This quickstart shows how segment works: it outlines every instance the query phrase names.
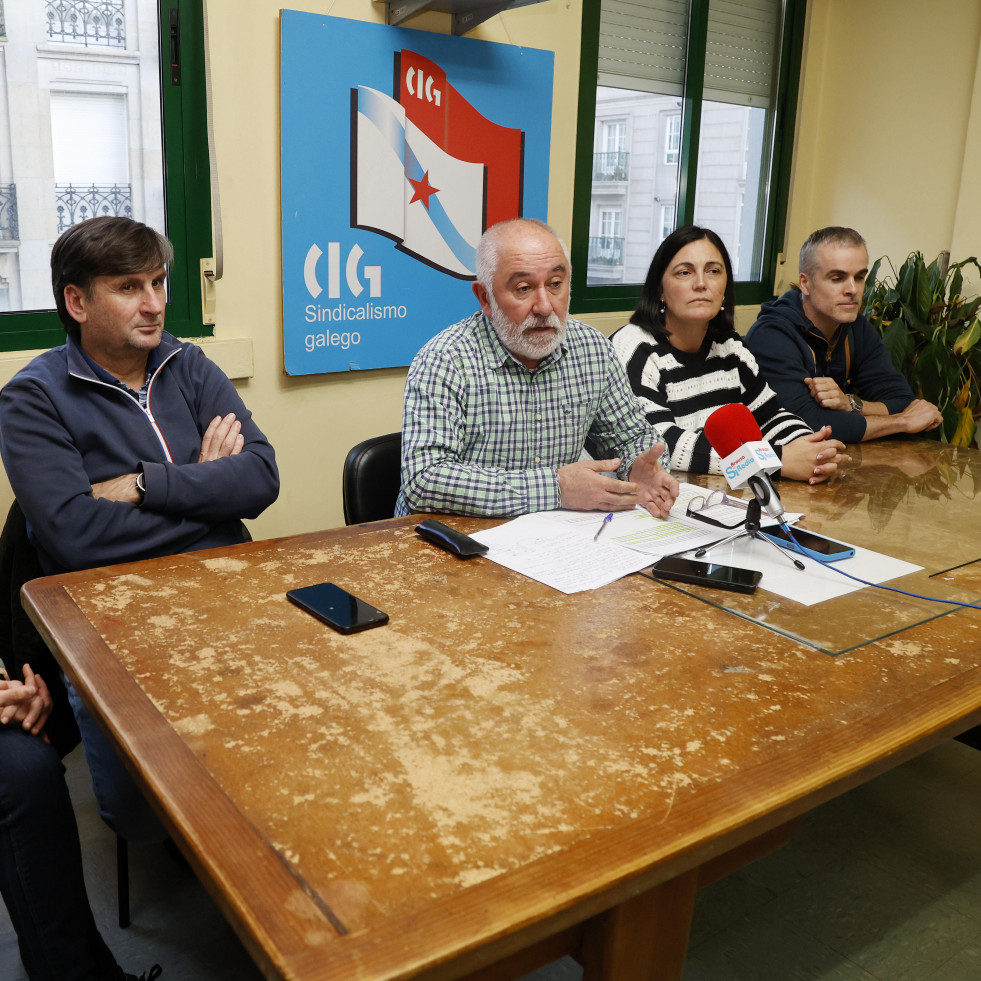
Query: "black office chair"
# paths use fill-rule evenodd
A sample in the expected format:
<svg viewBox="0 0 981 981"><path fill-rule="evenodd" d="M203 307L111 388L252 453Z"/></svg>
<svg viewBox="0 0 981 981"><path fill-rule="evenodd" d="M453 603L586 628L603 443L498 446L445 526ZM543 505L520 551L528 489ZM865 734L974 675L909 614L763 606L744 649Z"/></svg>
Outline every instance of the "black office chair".
<svg viewBox="0 0 981 981"><path fill-rule="evenodd" d="M366 439L350 450L344 463L342 481L342 493L344 518L347 525L380 520L393 517L400 484L401 432Z"/></svg>
<svg viewBox="0 0 981 981"><path fill-rule="evenodd" d="M51 743L63 758L80 743L80 736L62 679L61 669L20 603L20 589L24 583L44 575L35 549L28 536L26 519L16 499L12 504L0 535L0 623L0 658L12 678L23 680L22 667L26 662L45 680L52 698L53 708L45 729ZM118 925L123 928L130 926L128 860L127 840L116 834Z"/></svg>

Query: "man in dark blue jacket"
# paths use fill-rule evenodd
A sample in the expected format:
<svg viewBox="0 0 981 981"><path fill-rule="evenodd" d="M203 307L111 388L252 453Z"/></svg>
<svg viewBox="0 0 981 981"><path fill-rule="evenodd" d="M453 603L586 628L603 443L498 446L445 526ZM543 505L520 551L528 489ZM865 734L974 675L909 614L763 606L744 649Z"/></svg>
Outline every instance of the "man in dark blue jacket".
<svg viewBox="0 0 981 981"><path fill-rule="evenodd" d="M860 312L865 280L868 273L868 253L864 239L855 229L833 226L815 231L805 242L800 252L799 286L764 306L745 339L764 377L785 408L803 418L815 430L830 424L833 437L849 444L897 433L920 433L937 427L942 418L935 405L914 397L905 379L894 366L877 331Z"/></svg>
<svg viewBox="0 0 981 981"><path fill-rule="evenodd" d="M27 519L30 537L48 574L249 541L242 519L256 517L278 497L279 481L274 452L228 378L199 349L164 332L167 266L173 255L170 243L152 228L126 218L95 218L72 227L56 241L51 258L53 288L58 313L68 336L66 344L39 355L0 391L0 451L13 491ZM102 817L124 837L137 841L163 837L163 831L123 766L75 693L69 688Z"/></svg>
<svg viewBox="0 0 981 981"><path fill-rule="evenodd" d="M249 541L242 519L256 517L278 497L279 481L274 452L227 377L196 347L164 333L167 266L174 256L169 242L155 231L131 219L102 217L74 225L56 241L51 258L53 290L68 342L37 357L0 391L0 454L45 573L54 573ZM18 929L19 942L32 977L123 978L95 928L85 895L67 792L55 799L49 786L63 789L56 755L38 756L39 745L10 734L2 746L16 755L20 770L0 787L0 887ZM164 830L76 692L68 686L102 818L130 841L163 840ZM67 885L36 904L24 882L35 891L60 878ZM0 725L21 720L5 718L13 709L6 707ZM42 828L36 814L53 815ZM20 693L0 693L8 701Z"/></svg>

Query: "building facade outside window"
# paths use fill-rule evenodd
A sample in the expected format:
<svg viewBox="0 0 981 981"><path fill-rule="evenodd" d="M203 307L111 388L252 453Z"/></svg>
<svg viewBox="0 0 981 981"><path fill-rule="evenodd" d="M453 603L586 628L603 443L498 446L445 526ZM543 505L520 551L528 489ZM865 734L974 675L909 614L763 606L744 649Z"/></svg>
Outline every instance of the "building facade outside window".
<svg viewBox="0 0 981 981"><path fill-rule="evenodd" d="M9 350L59 343L63 334L52 311L49 259L54 240L72 224L99 215L129 216L148 224L172 238L179 258L171 272L169 324L184 334L209 332L200 325L199 257L210 255L210 206L193 208L198 227L187 230L188 194L201 195L201 176L189 185L184 164L185 138L207 144L202 126L195 136L183 118L188 100L203 106L204 94L196 64L200 47L200 4L189 0L20 0L5 7L5 34L0 40L0 349ZM179 54L180 69L171 75L171 52ZM168 111L177 121L165 125Z"/></svg>
<svg viewBox="0 0 981 981"><path fill-rule="evenodd" d="M635 304L656 246L678 225L694 222L719 232L733 258L738 302L754 302L772 295L772 277L782 237L800 57L805 0L648 0L643 5L624 0L584 0L579 132L573 226L573 308L579 312L625 309ZM629 171L617 185L596 180L596 158L605 152L614 119L630 134ZM622 212L620 262L614 271L599 259L594 241L602 236L599 216L615 206Z"/></svg>

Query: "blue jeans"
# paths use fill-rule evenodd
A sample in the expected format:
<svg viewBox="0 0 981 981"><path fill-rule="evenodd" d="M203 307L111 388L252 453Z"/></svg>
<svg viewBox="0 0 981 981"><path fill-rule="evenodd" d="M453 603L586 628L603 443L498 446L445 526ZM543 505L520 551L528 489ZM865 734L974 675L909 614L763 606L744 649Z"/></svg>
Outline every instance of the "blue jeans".
<svg viewBox="0 0 981 981"><path fill-rule="evenodd" d="M21 958L31 981L122 981L123 975L96 927L84 883L78 834L70 798L57 752L43 740L15 728L1 728L0 733L0 890L17 934Z"/></svg>
<svg viewBox="0 0 981 981"><path fill-rule="evenodd" d="M140 843L163 842L167 837L167 833L130 774L67 678L65 682L69 700L81 734L84 755L90 772L99 815L114 830L129 842Z"/></svg>

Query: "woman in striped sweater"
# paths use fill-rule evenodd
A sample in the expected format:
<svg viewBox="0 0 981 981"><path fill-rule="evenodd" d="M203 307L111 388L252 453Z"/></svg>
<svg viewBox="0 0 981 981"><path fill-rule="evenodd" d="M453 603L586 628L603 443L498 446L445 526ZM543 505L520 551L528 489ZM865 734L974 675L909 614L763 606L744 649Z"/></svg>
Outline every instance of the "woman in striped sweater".
<svg viewBox="0 0 981 981"><path fill-rule="evenodd" d="M814 434L803 420L782 408L772 390L761 379L755 359L733 328L734 291L731 261L718 234L695 226L683 226L667 237L654 255L637 309L628 323L610 338L647 417L667 441L672 469L696 473L721 473L720 461L703 433L704 420L717 408L738 401L749 407L767 440L781 457L783 476L815 484L829 479L849 457L843 454L844 444L829 437L830 426Z"/></svg>

